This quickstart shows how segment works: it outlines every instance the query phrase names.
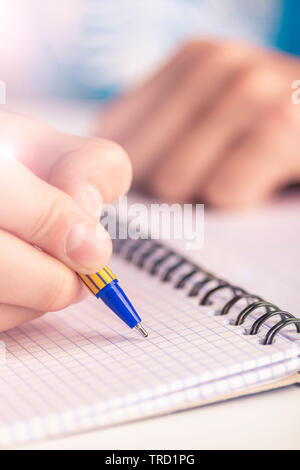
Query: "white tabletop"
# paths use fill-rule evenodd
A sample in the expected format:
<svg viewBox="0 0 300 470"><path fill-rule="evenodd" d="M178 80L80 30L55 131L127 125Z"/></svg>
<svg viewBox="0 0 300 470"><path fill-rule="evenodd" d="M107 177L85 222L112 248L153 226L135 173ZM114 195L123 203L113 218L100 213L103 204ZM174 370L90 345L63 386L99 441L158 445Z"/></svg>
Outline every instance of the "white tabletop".
<svg viewBox="0 0 300 470"><path fill-rule="evenodd" d="M260 394L165 416L25 446L25 449L216 449L300 449L300 388L293 386L288 388ZM207 241L206 249L194 255L196 261L203 263L220 275L236 281L237 266L244 266L239 275L243 284L265 296L273 296L269 300L282 302L290 309L299 304L300 287L295 267L300 264L298 243L300 232L300 226L295 224L294 211L300 208L298 196L291 203L285 202L260 210L257 214L251 213L241 218L237 215L227 216L215 214L208 214L206 235ZM44 104L12 103L7 105L14 110L40 117L64 131L70 131L83 134L87 132L89 120L96 108L95 104ZM268 254L266 237L272 235L272 227L276 230L281 227L281 235L278 239L278 251L274 245ZM272 267L268 263L281 262L281 270L273 270L271 281L269 274ZM282 204L288 209L284 211L286 219L283 229ZM214 233L222 233L222 237L214 238ZM239 238L232 236L233 227ZM253 216L257 229L253 232ZM264 248L258 252L257 247ZM224 255L223 261L220 252Z"/></svg>
<svg viewBox="0 0 300 470"><path fill-rule="evenodd" d="M284 389L216 404L196 409L96 431L44 442L23 447L25 449L111 449L115 450L134 449L221 449L300 449L300 409L299 405L300 389L295 386Z"/></svg>

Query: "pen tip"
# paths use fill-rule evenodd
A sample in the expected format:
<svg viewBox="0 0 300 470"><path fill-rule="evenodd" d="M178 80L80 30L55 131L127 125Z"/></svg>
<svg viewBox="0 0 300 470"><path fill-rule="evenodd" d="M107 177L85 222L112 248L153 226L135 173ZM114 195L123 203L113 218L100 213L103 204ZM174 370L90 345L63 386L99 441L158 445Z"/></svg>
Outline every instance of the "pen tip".
<svg viewBox="0 0 300 470"><path fill-rule="evenodd" d="M148 333L147 332L143 327L141 324L142 323L138 323L134 328L139 334L145 338L148 337Z"/></svg>

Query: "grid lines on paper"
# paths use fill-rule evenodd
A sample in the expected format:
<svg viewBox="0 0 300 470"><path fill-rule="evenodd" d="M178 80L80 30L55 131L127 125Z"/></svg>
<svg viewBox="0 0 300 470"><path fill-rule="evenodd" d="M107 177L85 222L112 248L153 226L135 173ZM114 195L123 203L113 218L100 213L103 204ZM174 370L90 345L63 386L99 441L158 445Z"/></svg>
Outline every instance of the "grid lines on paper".
<svg viewBox="0 0 300 470"><path fill-rule="evenodd" d="M233 393L237 387L244 389L253 384L258 385L275 374L283 377L299 366L296 355L289 342L283 339L276 341L274 346L262 347L257 338L243 335L243 329L228 325L227 320L215 316L216 306L199 307L197 299L188 299L183 291L177 291L168 283L162 284L158 279L120 259L113 259L112 267L118 274L120 282L140 313L150 336L147 340L138 337L106 309L101 302L93 298L60 312L48 315L35 321L1 334L0 339L5 342L7 350L7 364L1 367L0 394L0 443L2 430L8 428L12 440L53 434L66 429L73 431L97 425L101 416L105 423L113 422L115 413L131 416L131 410L135 409L135 416L143 417L145 406L155 411L180 400L181 406L189 402L193 393L206 398L208 393L213 397L221 393L220 383ZM262 368L270 366L267 372Z"/></svg>

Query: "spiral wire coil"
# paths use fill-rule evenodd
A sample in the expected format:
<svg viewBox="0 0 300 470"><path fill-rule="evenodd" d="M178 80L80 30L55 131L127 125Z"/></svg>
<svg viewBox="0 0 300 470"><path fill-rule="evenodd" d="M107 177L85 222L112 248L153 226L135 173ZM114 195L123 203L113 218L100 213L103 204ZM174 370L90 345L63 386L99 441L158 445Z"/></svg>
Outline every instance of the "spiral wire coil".
<svg viewBox="0 0 300 470"><path fill-rule="evenodd" d="M290 313L282 310L274 304L266 301L260 297L249 293L245 290L239 287L233 285L209 272L172 250L168 248L161 243L153 240L145 239L140 238L136 240L128 239L117 239L113 240L114 248L114 252L123 256L127 261L135 264L138 268L143 269L146 263L149 274L153 276L157 275L160 267L166 262L175 257L175 262L171 264L164 273L161 282L169 282L174 274L184 266L191 269L180 277L174 285L174 289L182 289L199 273L203 274L203 278L194 282L186 295L189 297L195 297L199 296L199 305L207 306L212 304L212 297L218 292L227 288L232 294L231 299L226 302L220 312L221 316L228 315L236 304L242 300L249 302L239 313L233 324L237 326L243 325L247 318L257 310L263 308L265 309L265 313L255 320L249 332L249 335L257 335L262 327L267 321L275 316L280 316L280 321L270 328L266 334L263 341L263 345L271 345L279 332L283 329L290 325L295 325L298 334L300 331L300 320ZM160 253L159 257L152 260L152 258L156 253ZM212 281L213 283L213 288L207 288ZM201 296L201 291L206 287L205 293Z"/></svg>

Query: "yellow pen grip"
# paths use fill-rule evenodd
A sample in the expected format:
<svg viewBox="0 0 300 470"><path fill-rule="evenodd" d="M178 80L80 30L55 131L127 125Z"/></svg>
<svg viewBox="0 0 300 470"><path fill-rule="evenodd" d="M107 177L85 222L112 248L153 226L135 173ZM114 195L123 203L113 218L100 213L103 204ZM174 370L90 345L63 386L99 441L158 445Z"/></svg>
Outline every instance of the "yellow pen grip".
<svg viewBox="0 0 300 470"><path fill-rule="evenodd" d="M105 267L98 272L93 274L86 275L78 273L79 277L82 281L95 296L105 287L113 281L116 280L116 277L112 272L107 266L103 266Z"/></svg>

